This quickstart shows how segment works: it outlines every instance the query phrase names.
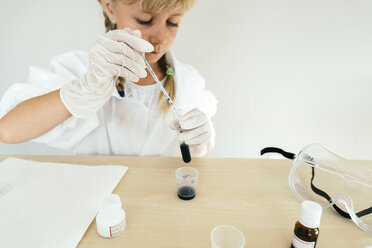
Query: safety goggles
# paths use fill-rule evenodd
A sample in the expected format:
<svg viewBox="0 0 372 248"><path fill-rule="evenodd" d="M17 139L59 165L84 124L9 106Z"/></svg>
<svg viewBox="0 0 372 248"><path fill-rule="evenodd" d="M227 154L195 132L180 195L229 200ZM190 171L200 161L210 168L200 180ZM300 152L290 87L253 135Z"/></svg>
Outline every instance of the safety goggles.
<svg viewBox="0 0 372 248"><path fill-rule="evenodd" d="M260 151L261 155L268 153L279 153L285 157L293 160L293 164L289 174L289 183L291 190L299 201L309 200L317 202L324 208L332 206L337 213L346 218L352 219L357 226L370 235L372 234L372 166L359 162L349 161L329 151L319 144L311 144L302 149L297 155L282 150L274 147L268 147Z"/></svg>

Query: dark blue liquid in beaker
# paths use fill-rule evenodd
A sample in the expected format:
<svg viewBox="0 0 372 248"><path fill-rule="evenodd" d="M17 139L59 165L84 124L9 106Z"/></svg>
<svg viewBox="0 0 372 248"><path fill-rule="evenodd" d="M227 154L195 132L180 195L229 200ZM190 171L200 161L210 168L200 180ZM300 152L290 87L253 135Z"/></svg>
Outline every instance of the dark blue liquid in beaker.
<svg viewBox="0 0 372 248"><path fill-rule="evenodd" d="M180 146L182 156L183 160L185 163L189 163L191 160L191 155L189 150L189 146L185 143L183 142Z"/></svg>
<svg viewBox="0 0 372 248"><path fill-rule="evenodd" d="M195 196L195 191L194 187L188 186L184 186L178 189L178 197L183 200L190 200L194 198Z"/></svg>

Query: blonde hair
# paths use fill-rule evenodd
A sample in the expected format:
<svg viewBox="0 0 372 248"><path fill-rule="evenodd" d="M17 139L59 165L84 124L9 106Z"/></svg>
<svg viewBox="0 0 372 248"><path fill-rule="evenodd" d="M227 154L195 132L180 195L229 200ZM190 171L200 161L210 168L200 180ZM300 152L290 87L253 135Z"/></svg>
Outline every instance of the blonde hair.
<svg viewBox="0 0 372 248"><path fill-rule="evenodd" d="M164 11L170 12L176 10L181 9L185 11L189 10L194 4L195 0L110 0L114 5L119 2L127 4L131 4L137 1L139 1L139 4L144 11L156 13ZM173 75L167 75L167 79L165 83L164 82L164 87L171 99L175 100L176 96L175 82L174 81ZM163 113L164 117L168 114L170 107L167 100L163 94L161 94L158 103L158 110ZM111 22L106 13L104 11L103 13L105 21L106 32L117 29L117 24ZM165 55L158 62L160 66L164 72L170 67ZM124 91L124 87L125 78L119 77L116 83L118 91Z"/></svg>

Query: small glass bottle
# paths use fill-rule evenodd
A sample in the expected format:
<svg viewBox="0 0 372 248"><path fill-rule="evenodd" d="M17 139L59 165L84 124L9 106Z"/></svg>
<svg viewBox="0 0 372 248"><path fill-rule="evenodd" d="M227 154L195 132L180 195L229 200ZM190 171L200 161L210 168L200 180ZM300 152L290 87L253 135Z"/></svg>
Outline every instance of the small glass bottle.
<svg viewBox="0 0 372 248"><path fill-rule="evenodd" d="M322 208L319 204L312 201L303 201L301 204L301 209L299 214L299 218L295 225L293 238L290 248L315 248L319 233L319 229L322 212Z"/></svg>

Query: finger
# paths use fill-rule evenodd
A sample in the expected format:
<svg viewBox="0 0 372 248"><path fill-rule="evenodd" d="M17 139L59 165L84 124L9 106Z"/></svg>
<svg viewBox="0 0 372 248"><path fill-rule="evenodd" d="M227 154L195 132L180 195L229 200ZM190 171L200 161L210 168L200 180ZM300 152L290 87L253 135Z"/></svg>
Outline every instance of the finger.
<svg viewBox="0 0 372 248"><path fill-rule="evenodd" d="M195 108L188 112L180 118L180 124L183 129L191 129L196 128L205 124L208 122L208 119L206 115L198 109Z"/></svg>
<svg viewBox="0 0 372 248"><path fill-rule="evenodd" d="M131 34L137 37L141 38L141 31L139 30L133 30Z"/></svg>
<svg viewBox="0 0 372 248"><path fill-rule="evenodd" d="M110 78L112 77L112 73L109 71L110 65L105 61L96 61L91 63L93 64L89 65L91 66L93 74L96 75L97 78Z"/></svg>
<svg viewBox="0 0 372 248"><path fill-rule="evenodd" d="M135 52L135 57L134 61L140 65L144 68L146 68L146 66L143 56L137 52Z"/></svg>
<svg viewBox="0 0 372 248"><path fill-rule="evenodd" d="M143 67L134 61L124 55L116 55L112 54L110 58L110 62L113 64L121 66L126 68L132 72L136 75L141 78L145 78L147 75L147 73Z"/></svg>
<svg viewBox="0 0 372 248"><path fill-rule="evenodd" d="M180 121L183 121L193 116L199 115L200 114L200 110L196 108L193 109L189 111L180 118Z"/></svg>
<svg viewBox="0 0 372 248"><path fill-rule="evenodd" d="M199 135L188 140L185 140L185 143L191 146L194 145L202 145L207 144L210 140L210 135L207 133L203 133Z"/></svg>
<svg viewBox="0 0 372 248"><path fill-rule="evenodd" d="M206 124L200 127L190 130L183 130L182 134L181 132L180 135L180 139L185 140L188 145L188 143L187 142L195 138L196 137L200 136L201 134L208 133L206 134L210 133L209 123Z"/></svg>
<svg viewBox="0 0 372 248"><path fill-rule="evenodd" d="M97 44L103 47L107 50L113 53L122 54L124 54L130 58L134 60L135 60L136 56L135 51L131 48L125 43L116 41L104 36L102 36L97 42Z"/></svg>
<svg viewBox="0 0 372 248"><path fill-rule="evenodd" d="M111 70L111 69L113 65L107 61L108 58L106 59L100 54L96 50L92 50L90 54L90 58L89 65L91 71L95 76L98 80L110 79L114 74Z"/></svg>
<svg viewBox="0 0 372 248"><path fill-rule="evenodd" d="M94 61L98 61L102 63L110 63L110 59L107 54L108 54L111 52L104 47L96 43L91 47L90 52L90 56L92 56L92 58L90 58L90 62Z"/></svg>
<svg viewBox="0 0 372 248"><path fill-rule="evenodd" d="M146 65L143 58L144 54L145 53L135 53L135 58L134 60L145 68L146 68ZM141 31L139 30L132 30L134 31L129 32L133 35L137 37L141 38Z"/></svg>
<svg viewBox="0 0 372 248"><path fill-rule="evenodd" d="M199 109L195 108L189 111L180 118L180 122L181 126L185 125L185 123L187 120L192 118L195 117L204 115ZM189 127L186 126L182 128L189 129L194 128L193 126ZM192 126L192 123L188 123L191 124ZM187 122L186 125L188 125Z"/></svg>
<svg viewBox="0 0 372 248"><path fill-rule="evenodd" d="M197 128L208 123L208 121L207 117L202 115L197 115L199 116L193 116L187 119L182 121L180 119L180 125L182 129L189 130Z"/></svg>
<svg viewBox="0 0 372 248"><path fill-rule="evenodd" d="M134 50L125 43L123 42L119 42L115 41L103 36L96 42L103 47L104 47L109 51L113 53L119 54L123 54L130 58L140 65L144 68L146 67L144 60L140 53Z"/></svg>
<svg viewBox="0 0 372 248"><path fill-rule="evenodd" d="M131 34L124 30L113 30L115 31L110 31L105 35L108 37L116 41L118 41L123 42L127 44L132 48L140 52L151 52L155 49L154 48L151 43L143 39Z"/></svg>
<svg viewBox="0 0 372 248"><path fill-rule="evenodd" d="M139 80L139 76L134 74L132 71L127 68L123 67L122 64L118 65L113 63L112 59L113 58L108 55L111 54L103 49L105 48L97 46L99 47L94 47L91 51L92 56L94 56L94 60L92 60L92 62L91 66L102 72L100 73L99 74L101 79L101 77L105 78L115 76L121 76L131 81L136 82Z"/></svg>
<svg viewBox="0 0 372 248"><path fill-rule="evenodd" d="M94 49L95 54L102 57L110 64L112 64L125 67L126 68L131 71L138 76L138 77L143 78L147 76L147 73L143 67L139 64L128 57L122 54L111 53L111 52L106 50L104 47L99 47L98 45L98 47Z"/></svg>
<svg viewBox="0 0 372 248"><path fill-rule="evenodd" d="M117 76L122 77L133 82L138 82L140 78L131 71L124 67L116 65L112 65L109 70L110 70L110 74L111 72L113 76Z"/></svg>

